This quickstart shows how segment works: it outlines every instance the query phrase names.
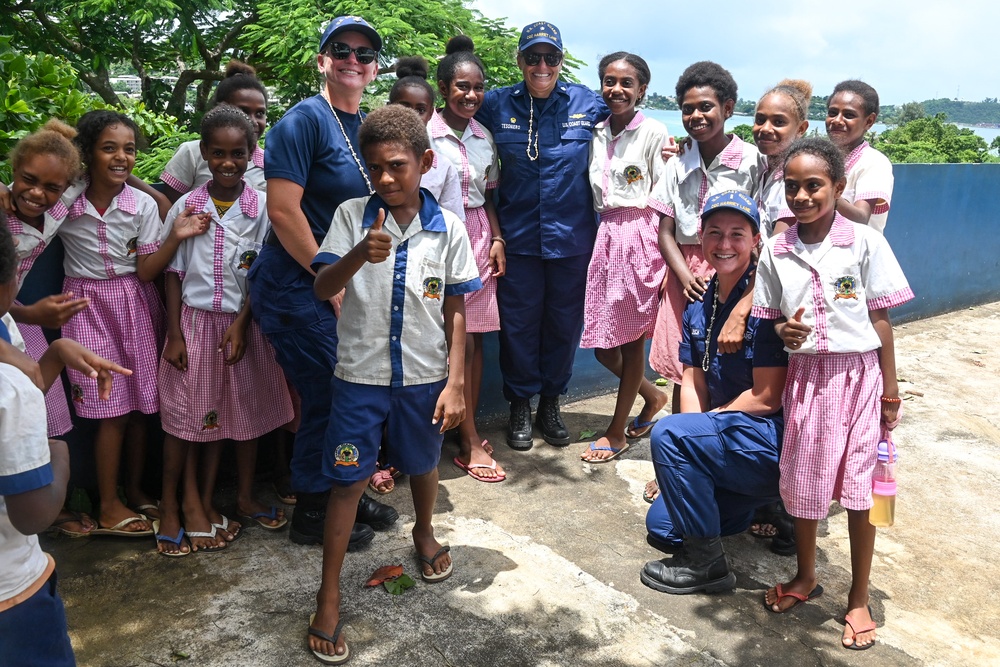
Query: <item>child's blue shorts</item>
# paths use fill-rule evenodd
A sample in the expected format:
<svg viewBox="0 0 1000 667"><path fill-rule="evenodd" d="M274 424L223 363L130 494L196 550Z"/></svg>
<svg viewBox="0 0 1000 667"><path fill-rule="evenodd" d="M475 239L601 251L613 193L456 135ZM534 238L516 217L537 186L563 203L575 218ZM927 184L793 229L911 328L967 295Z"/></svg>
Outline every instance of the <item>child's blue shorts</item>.
<svg viewBox="0 0 1000 667"><path fill-rule="evenodd" d="M57 574L53 572L46 584L28 599L0 613L0 665L30 665L42 667L74 667L76 663L68 634L67 623L63 604L57 592Z"/></svg>
<svg viewBox="0 0 1000 667"><path fill-rule="evenodd" d="M439 424L432 424L435 407L447 381L401 387L378 386L353 383L334 377L332 381L333 407L330 417L323 455L323 473L337 484L346 486L370 477L376 469L384 427L386 431L386 456L388 464L408 475L423 475L436 468L439 462L443 440Z"/></svg>

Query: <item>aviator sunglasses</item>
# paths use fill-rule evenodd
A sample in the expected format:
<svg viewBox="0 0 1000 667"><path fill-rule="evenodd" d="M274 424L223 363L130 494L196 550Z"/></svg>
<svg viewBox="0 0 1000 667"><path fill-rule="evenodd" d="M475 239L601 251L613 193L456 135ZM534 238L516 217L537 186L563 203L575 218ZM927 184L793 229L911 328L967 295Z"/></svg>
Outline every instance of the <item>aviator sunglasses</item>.
<svg viewBox="0 0 1000 667"><path fill-rule="evenodd" d="M564 55L560 52L553 52L544 54L528 51L522 51L521 55L524 61L527 66L537 66L544 57L545 64L551 67L557 67L562 61Z"/></svg>
<svg viewBox="0 0 1000 667"><path fill-rule="evenodd" d="M372 63L377 55L377 51L369 47L363 47L351 48L348 44L337 42L331 42L328 46L326 50L329 55L335 59L340 60L346 60L352 51L355 55L358 63L365 65Z"/></svg>

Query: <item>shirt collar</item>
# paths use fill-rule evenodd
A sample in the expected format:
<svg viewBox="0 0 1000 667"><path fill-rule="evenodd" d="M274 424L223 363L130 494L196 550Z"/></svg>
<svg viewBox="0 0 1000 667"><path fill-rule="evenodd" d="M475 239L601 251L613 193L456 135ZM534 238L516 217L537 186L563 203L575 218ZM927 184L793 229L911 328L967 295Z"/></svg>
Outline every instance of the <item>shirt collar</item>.
<svg viewBox="0 0 1000 667"><path fill-rule="evenodd" d="M126 213L133 215L138 214L138 206L134 191L131 187L126 184L120 193L113 198L110 208L116 207ZM70 207L68 211L68 219L76 219L86 212L88 202L86 195L89 188L89 180L87 185Z"/></svg>
<svg viewBox="0 0 1000 667"><path fill-rule="evenodd" d="M749 284L757 263L751 260L749 265L724 302L722 302L723 307L740 299L745 292ZM718 280L712 280L709 289L704 296L704 300L707 304L714 298L714 294L718 287Z"/></svg>
<svg viewBox="0 0 1000 667"><path fill-rule="evenodd" d="M264 168L264 149L260 148L259 146L255 146L254 150L251 154L251 159L254 165L262 169Z"/></svg>
<svg viewBox="0 0 1000 667"><path fill-rule="evenodd" d="M833 246L848 247L854 243L855 235L854 223L846 219L840 213L835 213L835 217L828 235ZM798 231L799 223L797 222L775 239L774 254L781 254L792 252L799 241Z"/></svg>
<svg viewBox="0 0 1000 667"><path fill-rule="evenodd" d="M433 115L428 126L429 133L432 138L454 137L457 138L453 131L443 118L441 114L440 110L436 110ZM481 125L474 119L470 119L468 129L472 134L478 138L485 139L486 136Z"/></svg>
<svg viewBox="0 0 1000 667"><path fill-rule="evenodd" d="M513 86L512 96L527 96L527 87L523 80ZM557 94L568 94L568 85L559 78L550 96Z"/></svg>
<svg viewBox="0 0 1000 667"><path fill-rule="evenodd" d="M632 131L638 128L645 118L641 111L637 111L634 117L626 126L623 131ZM595 128L603 129L604 127L610 128L611 122L611 115L608 116L595 124Z"/></svg>
<svg viewBox="0 0 1000 667"><path fill-rule="evenodd" d="M731 169L738 169L742 160L744 143L738 135L733 134L729 143L717 157L720 163Z"/></svg>
<svg viewBox="0 0 1000 667"><path fill-rule="evenodd" d="M868 141L864 141L858 146L852 150L850 154L845 157L845 173L849 173L860 159L863 153L869 146Z"/></svg>
<svg viewBox="0 0 1000 667"><path fill-rule="evenodd" d="M259 210L259 194L243 180L244 187L239 199L240 208L243 213L249 217L253 218L257 217ZM192 191L187 200L187 205L198 211L204 211L210 198L209 187L213 181L210 180L201 186Z"/></svg>
<svg viewBox="0 0 1000 667"><path fill-rule="evenodd" d="M448 231L439 204L428 190L421 188L421 207L418 214L422 230L443 233ZM361 224L364 229L372 226L377 218L379 209L383 209L388 213L389 207L377 193L370 197L365 207Z"/></svg>

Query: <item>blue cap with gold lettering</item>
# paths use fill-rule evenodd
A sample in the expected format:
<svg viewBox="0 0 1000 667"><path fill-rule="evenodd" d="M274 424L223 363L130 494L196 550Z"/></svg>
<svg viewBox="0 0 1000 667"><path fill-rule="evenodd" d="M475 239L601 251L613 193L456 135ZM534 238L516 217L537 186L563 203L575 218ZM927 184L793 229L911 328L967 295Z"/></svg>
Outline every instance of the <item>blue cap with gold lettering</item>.
<svg viewBox="0 0 1000 667"><path fill-rule="evenodd" d="M543 21L539 21L528 25L523 28L519 42L518 49L522 51L536 44L549 44L563 52L563 47L560 31L553 24Z"/></svg>
<svg viewBox="0 0 1000 667"><path fill-rule="evenodd" d="M366 20L359 16L340 16L333 19L328 25L324 31L321 38L319 51L322 52L328 41L334 36L339 33L351 31L360 33L366 36L372 42L372 47L377 51L381 51L382 47L382 42L381 38L377 32Z"/></svg>
<svg viewBox="0 0 1000 667"><path fill-rule="evenodd" d="M760 218L757 206L753 199L743 192L736 190L732 190L716 194L708 198L702 213L702 227L708 215L722 209L733 209L743 214L750 222L755 232L759 232L760 226Z"/></svg>

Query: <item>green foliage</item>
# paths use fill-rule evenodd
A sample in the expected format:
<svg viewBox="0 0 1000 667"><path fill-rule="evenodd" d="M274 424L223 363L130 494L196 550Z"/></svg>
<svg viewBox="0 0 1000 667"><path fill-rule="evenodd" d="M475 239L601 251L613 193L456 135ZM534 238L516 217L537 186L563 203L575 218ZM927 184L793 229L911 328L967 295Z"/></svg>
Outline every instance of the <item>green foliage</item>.
<svg viewBox="0 0 1000 667"><path fill-rule="evenodd" d="M946 121L945 115L940 113L932 117L917 118L897 127L886 130L876 137L872 145L886 155L894 163L979 163L995 161L988 153L989 147L984 139L967 128L960 128Z"/></svg>
<svg viewBox="0 0 1000 667"><path fill-rule="evenodd" d="M655 93L648 93L644 105L647 108L657 110L676 110L679 108L673 97L668 97Z"/></svg>
<svg viewBox="0 0 1000 667"><path fill-rule="evenodd" d="M744 124L736 125L731 132L745 142L752 145L754 144L754 140L752 132L752 125Z"/></svg>
<svg viewBox="0 0 1000 667"><path fill-rule="evenodd" d="M139 153L133 172L136 176L148 183L153 183L159 180L159 177L167 163L173 156L182 143L200 138L199 134L191 132L185 132L181 131L160 136L151 142L149 149Z"/></svg>
<svg viewBox="0 0 1000 667"><path fill-rule="evenodd" d="M408 574L403 574L394 579L384 581L383 585L388 592L393 595L401 595L406 590L413 587L415 585L415 581Z"/></svg>

